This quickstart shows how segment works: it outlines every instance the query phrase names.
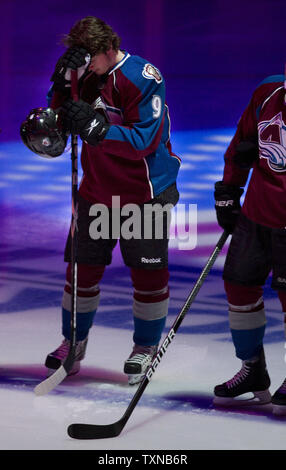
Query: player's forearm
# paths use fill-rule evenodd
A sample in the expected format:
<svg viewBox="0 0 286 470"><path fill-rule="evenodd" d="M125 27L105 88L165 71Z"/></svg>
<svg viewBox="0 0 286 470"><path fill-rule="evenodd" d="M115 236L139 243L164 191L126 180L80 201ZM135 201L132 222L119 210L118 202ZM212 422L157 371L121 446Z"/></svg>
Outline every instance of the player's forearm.
<svg viewBox="0 0 286 470"><path fill-rule="evenodd" d="M155 152L160 143L163 127L163 121L160 126L161 127L152 129L147 133L142 134L136 126L130 127L111 125L110 128L101 144L104 146L104 150L108 153L112 153L117 156L131 160L140 160Z"/></svg>
<svg viewBox="0 0 286 470"><path fill-rule="evenodd" d="M258 146L256 140L256 131L251 128L248 132L244 125L244 120L242 119L239 124L235 134L226 151L224 157L225 164L223 178L224 183L227 184L236 185L242 187L246 184L250 170L258 158Z"/></svg>
<svg viewBox="0 0 286 470"><path fill-rule="evenodd" d="M247 181L250 170L250 168L242 169L244 168L239 168L234 162L234 161L233 157L226 160L223 175L223 181L225 184L234 185L241 187L244 187Z"/></svg>

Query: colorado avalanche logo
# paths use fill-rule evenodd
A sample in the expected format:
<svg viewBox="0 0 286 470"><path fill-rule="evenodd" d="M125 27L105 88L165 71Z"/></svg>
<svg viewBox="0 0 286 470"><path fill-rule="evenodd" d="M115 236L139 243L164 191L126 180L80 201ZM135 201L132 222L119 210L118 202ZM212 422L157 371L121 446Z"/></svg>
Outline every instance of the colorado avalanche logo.
<svg viewBox="0 0 286 470"><path fill-rule="evenodd" d="M162 77L158 69L152 65L150 64L145 64L142 74L143 76L144 77L148 79L155 79L155 80L158 84L162 82Z"/></svg>
<svg viewBox="0 0 286 470"><path fill-rule="evenodd" d="M286 127L283 121L282 117L282 113L280 112L269 121L263 121L258 124L258 133L260 153L260 158L266 158L269 166L271 169L277 172L281 172L286 170Z"/></svg>
<svg viewBox="0 0 286 470"><path fill-rule="evenodd" d="M42 145L46 146L47 147L51 145L51 142L49 138L48 137L44 137L42 140Z"/></svg>

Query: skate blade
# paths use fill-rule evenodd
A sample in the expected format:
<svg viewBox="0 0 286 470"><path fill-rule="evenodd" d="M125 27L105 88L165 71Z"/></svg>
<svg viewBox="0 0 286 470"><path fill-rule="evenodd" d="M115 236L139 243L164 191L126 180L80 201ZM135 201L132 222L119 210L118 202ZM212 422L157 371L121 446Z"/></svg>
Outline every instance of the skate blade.
<svg viewBox="0 0 286 470"><path fill-rule="evenodd" d="M284 405L278 405L272 404L273 409L272 414L276 416L285 416L286 418L286 406Z"/></svg>
<svg viewBox="0 0 286 470"><path fill-rule="evenodd" d="M243 394L239 397L223 397L215 396L214 401L213 399L213 404L217 406L228 407L238 407L257 406L266 405L271 403L271 395L268 389L264 391L252 392L253 396L247 399L243 399Z"/></svg>
<svg viewBox="0 0 286 470"><path fill-rule="evenodd" d="M128 377L128 384L130 385L134 385L139 384L142 380L144 376L144 374L129 374Z"/></svg>

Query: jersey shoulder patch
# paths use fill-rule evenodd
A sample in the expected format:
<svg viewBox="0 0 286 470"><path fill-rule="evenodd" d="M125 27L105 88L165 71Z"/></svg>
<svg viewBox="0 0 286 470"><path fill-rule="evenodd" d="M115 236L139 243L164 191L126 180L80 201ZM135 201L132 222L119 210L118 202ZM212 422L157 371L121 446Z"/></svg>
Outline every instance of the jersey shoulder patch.
<svg viewBox="0 0 286 470"><path fill-rule="evenodd" d="M120 69L123 74L136 86L140 89L145 88L146 84L146 78L149 82L153 80L156 84L160 84L163 82L163 78L159 70L155 66L148 62L144 59L138 56L131 56L126 61Z"/></svg>
<svg viewBox="0 0 286 470"><path fill-rule="evenodd" d="M154 79L158 84L162 82L162 77L159 71L156 67L149 63L146 63L144 66L142 73L143 77L147 79Z"/></svg>

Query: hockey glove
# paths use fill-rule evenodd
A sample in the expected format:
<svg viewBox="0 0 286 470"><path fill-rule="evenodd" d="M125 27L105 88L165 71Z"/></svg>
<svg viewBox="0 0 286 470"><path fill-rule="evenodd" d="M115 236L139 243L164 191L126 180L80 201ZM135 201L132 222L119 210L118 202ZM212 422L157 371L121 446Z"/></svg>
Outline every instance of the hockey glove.
<svg viewBox="0 0 286 470"><path fill-rule="evenodd" d="M229 233L232 233L234 229L241 209L240 202L240 198L244 190L238 186L225 184L221 181L215 183L215 189L214 193L216 214L218 223L221 227Z"/></svg>
<svg viewBox="0 0 286 470"><path fill-rule="evenodd" d="M255 162L259 160L259 151L258 144L250 141L241 141L237 146L235 150L234 161L235 164L239 167L243 169L249 170L253 165Z"/></svg>
<svg viewBox="0 0 286 470"><path fill-rule="evenodd" d="M75 46L70 48L61 56L56 65L55 70L51 78L51 81L54 82L53 89L60 92L66 94L64 95L70 96L71 82L71 70L75 70L78 69L78 80L83 79L86 74L91 58L91 56L86 49L78 46Z"/></svg>
<svg viewBox="0 0 286 470"><path fill-rule="evenodd" d="M74 134L79 134L82 140L86 141L89 145L95 146L102 140L103 140L110 126L102 114L94 110L89 104L82 100L74 101L69 99L64 102L63 107L64 122L65 128Z"/></svg>

